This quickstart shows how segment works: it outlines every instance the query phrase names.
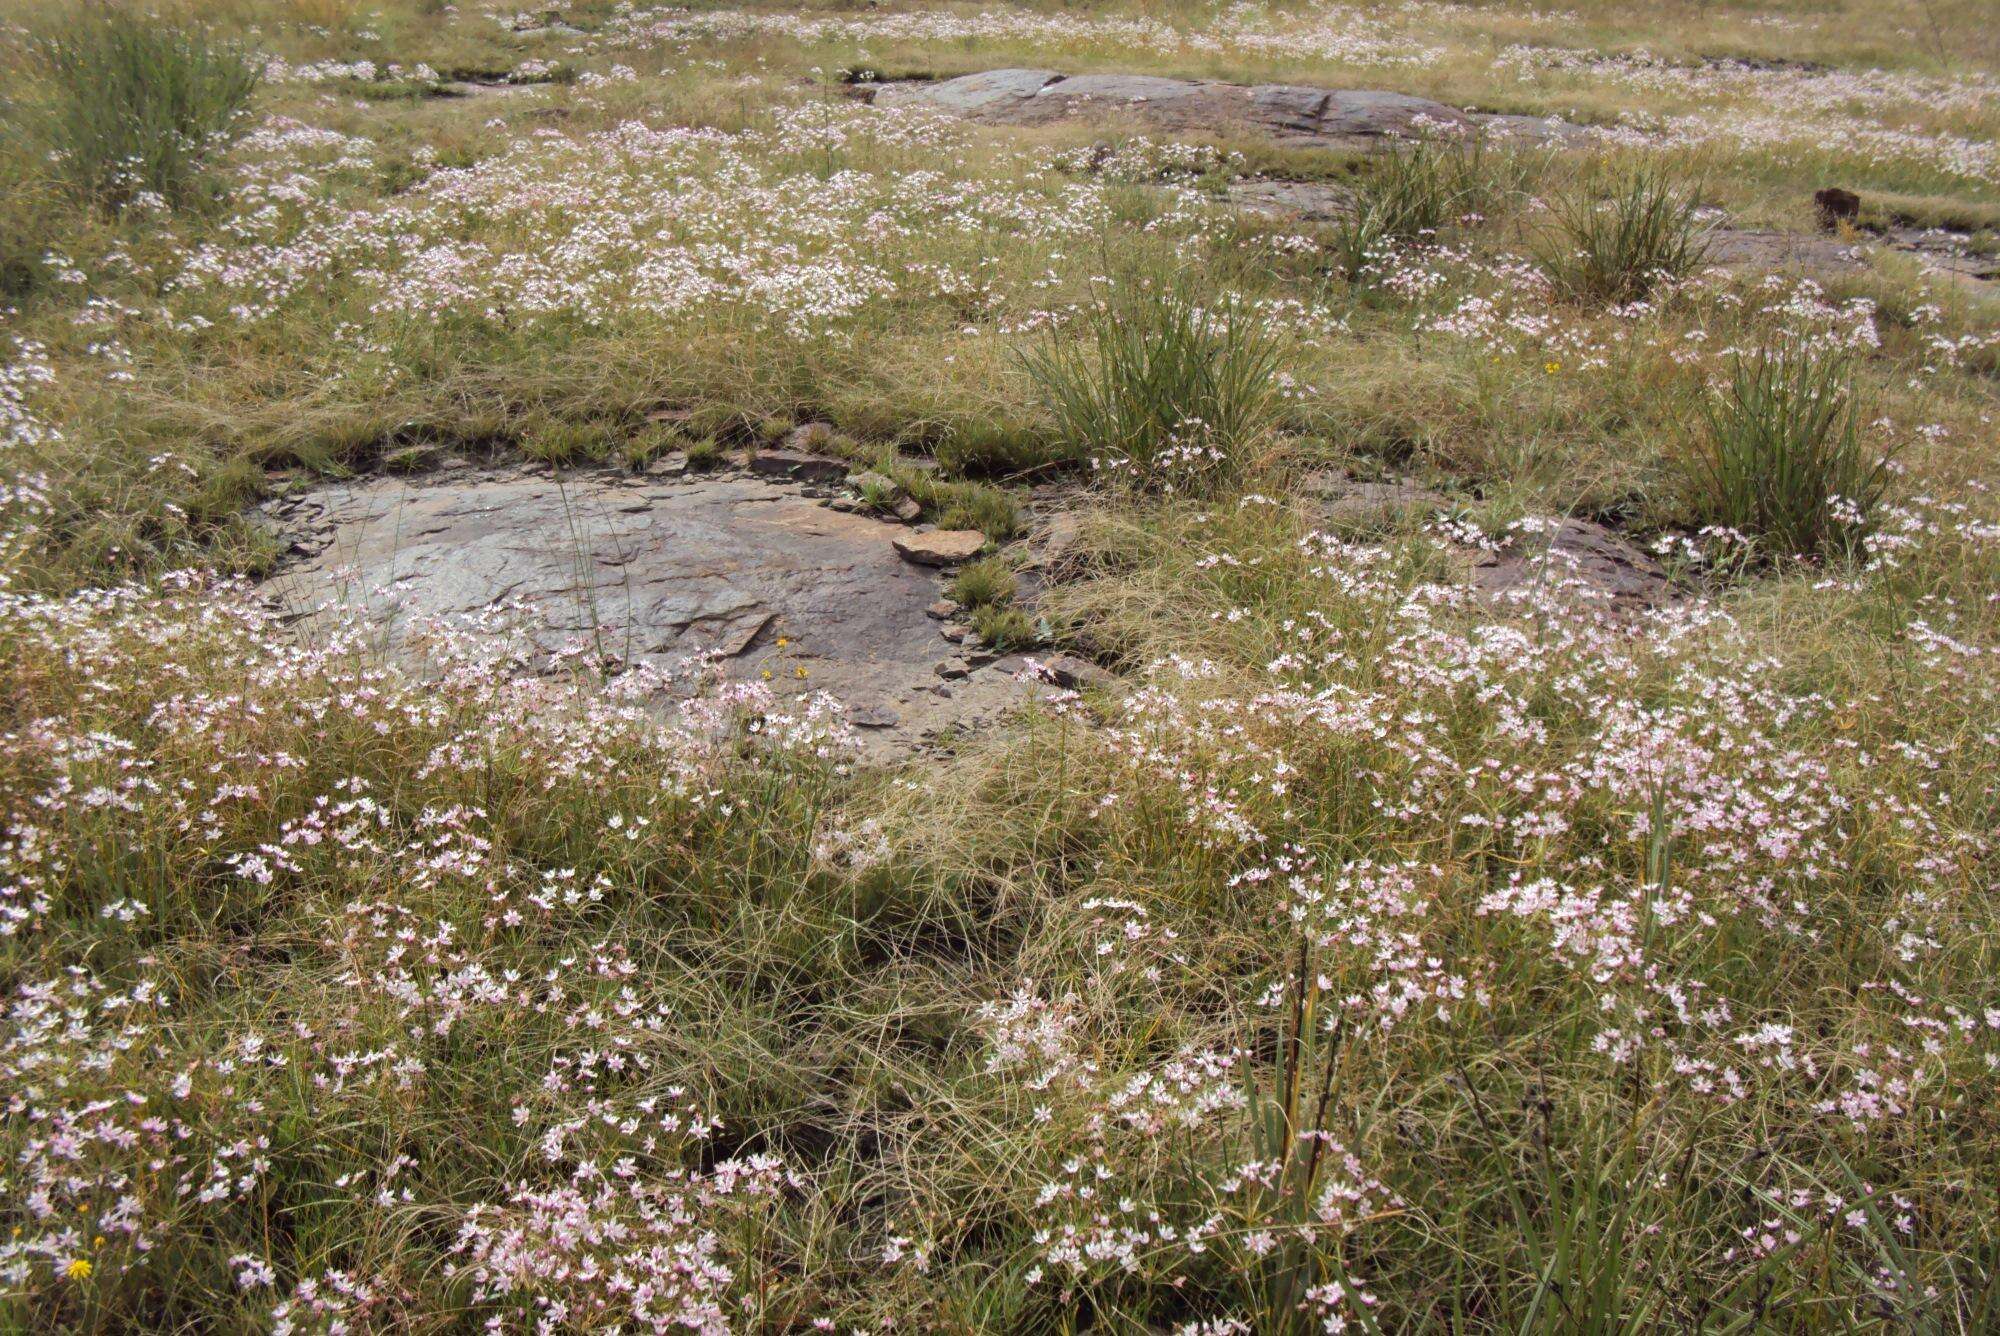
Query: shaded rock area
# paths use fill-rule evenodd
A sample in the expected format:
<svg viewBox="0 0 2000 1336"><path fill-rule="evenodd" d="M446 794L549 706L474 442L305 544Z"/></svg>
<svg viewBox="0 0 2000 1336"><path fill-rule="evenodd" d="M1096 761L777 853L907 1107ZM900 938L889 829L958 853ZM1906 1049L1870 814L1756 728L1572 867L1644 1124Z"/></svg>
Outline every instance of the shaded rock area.
<svg viewBox="0 0 2000 1336"><path fill-rule="evenodd" d="M1794 269L1818 276L1830 276L1861 271L1866 267L1866 245L1820 234L1757 229L1719 228L1710 233L1707 261L1727 268Z"/></svg>
<svg viewBox="0 0 2000 1336"><path fill-rule="evenodd" d="M1305 478L1300 486L1325 521L1340 526L1387 527L1411 518L1422 520L1448 507L1447 498L1435 491L1407 481L1363 481L1332 473L1318 473Z"/></svg>
<svg viewBox="0 0 2000 1336"><path fill-rule="evenodd" d="M1675 596L1676 587L1664 569L1648 552L1599 522L1570 518L1542 517L1523 522L1508 542L1497 551L1459 548L1465 577L1476 591L1490 599L1537 585L1617 609L1637 609L1662 603ZM1302 479L1299 490L1323 520L1339 529L1385 530L1408 524L1422 524L1451 508L1451 500L1441 493L1409 481L1363 481L1335 473L1316 473Z"/></svg>
<svg viewBox="0 0 2000 1336"><path fill-rule="evenodd" d="M896 542L913 534L903 525L829 507L827 491L799 481L725 472L668 477L519 468L485 470L463 466L416 478L373 477L323 487L266 505L263 516L291 546L293 556L265 586L272 595L304 614L336 599L367 610L395 649L417 621L513 608L536 645L552 652L569 645L627 666L713 653L729 678L769 680L781 692L826 690L849 707L849 717L877 754L897 755L942 732L990 723L1040 690L1014 680L1025 659L956 648L931 612L943 592L940 573L899 556Z"/></svg>
<svg viewBox="0 0 2000 1336"><path fill-rule="evenodd" d="M1913 255L1929 274L1951 281L1982 283L2000 278L2000 260L1971 253L1965 246L1966 238L1949 233L1897 227L1882 234L1833 235L1724 227L1711 233L1709 263L1736 269L1796 270L1814 278L1832 278L1867 270L1871 253L1880 248Z"/></svg>
<svg viewBox="0 0 2000 1336"><path fill-rule="evenodd" d="M1121 74L1065 75L1045 69L998 69L935 82L913 81L862 87L859 92L880 106L924 107L989 125L1046 125L1073 119L1128 119L1162 133L1254 133L1284 144L1349 148L1392 135L1413 137L1431 129L1482 126L1534 142L1562 141L1583 133L1578 127L1534 117L1474 115L1430 99L1381 90L1341 90L1299 85L1244 85Z"/></svg>
<svg viewBox="0 0 2000 1336"><path fill-rule="evenodd" d="M1534 586L1573 591L1581 598L1616 609L1638 610L1670 599L1676 586L1658 562L1647 552L1599 523L1571 518L1528 525L1498 552L1482 553L1469 572L1473 586L1486 595L1498 596Z"/></svg>
<svg viewBox="0 0 2000 1336"><path fill-rule="evenodd" d="M446 82L437 87L437 96L453 98L476 98L503 97L540 90L549 86L545 83L531 82L516 82L480 79Z"/></svg>
<svg viewBox="0 0 2000 1336"><path fill-rule="evenodd" d="M1266 217L1311 222L1334 222L1354 215L1359 210L1359 194L1351 188L1327 183L1260 179L1248 179L1228 184L1223 195L1228 204L1241 211Z"/></svg>
<svg viewBox="0 0 2000 1336"><path fill-rule="evenodd" d="M799 449L790 448L761 449L750 458L750 467L753 472L767 476L796 479L809 482L837 482L846 476L848 470L845 463Z"/></svg>

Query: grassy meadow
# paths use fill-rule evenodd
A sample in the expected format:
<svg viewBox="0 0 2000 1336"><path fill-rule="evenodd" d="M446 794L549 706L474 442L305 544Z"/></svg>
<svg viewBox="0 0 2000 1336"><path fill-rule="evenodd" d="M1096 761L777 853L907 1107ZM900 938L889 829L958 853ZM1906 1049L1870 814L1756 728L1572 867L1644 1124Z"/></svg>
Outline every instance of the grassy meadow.
<svg viewBox="0 0 2000 1336"><path fill-rule="evenodd" d="M2000 267L2000 33L1984 0L1580 0L1549 10L1497 2L650 6L645 0L0 0L0 1328L10 1331L1161 1332L1995 1332L2000 1313L2000 282L1941 272L1896 237ZM861 750L836 701L736 683L697 693L478 626L432 626L395 655L360 610L302 625L258 588L286 556L252 506L336 478L526 458L564 469L728 468L805 423L912 494L929 521L991 540L950 589L989 646L1092 659L1109 677L892 765ZM865 102L862 84L1013 66L1388 89L1584 127L1562 148L1449 137L1336 150L1093 122L999 129ZM1612 606L1554 560L1504 594L1468 574L1568 518L1645 548L1672 579L1647 607ZM1817 234L1826 186L1861 196L1834 235L1867 251L1835 274L1714 263L1722 229ZM1229 207L1244 177L1341 185L1353 210L1312 223ZM1316 500L1325 477L1403 484L1424 503L1363 513Z"/></svg>

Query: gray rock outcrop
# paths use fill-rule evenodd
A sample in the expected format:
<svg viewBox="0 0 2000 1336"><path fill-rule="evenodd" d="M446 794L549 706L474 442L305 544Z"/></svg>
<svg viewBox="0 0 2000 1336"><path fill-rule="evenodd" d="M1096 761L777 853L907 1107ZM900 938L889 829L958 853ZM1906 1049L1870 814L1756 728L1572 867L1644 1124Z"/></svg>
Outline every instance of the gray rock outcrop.
<svg viewBox="0 0 2000 1336"><path fill-rule="evenodd" d="M1430 131L1490 126L1494 131L1536 142L1566 139L1578 130L1560 122L1517 116L1479 116L1431 99L1383 90L1332 89L1300 85L1247 85L1124 74L1065 75L1046 69L1009 68L987 71L946 80L889 83L866 90L876 106L925 107L981 123L999 125L1045 125L1072 119L1129 119L1162 133L1255 133L1283 144L1347 148L1390 136L1413 138Z"/></svg>
<svg viewBox="0 0 2000 1336"><path fill-rule="evenodd" d="M625 666L713 654L727 677L767 680L782 693L824 689L841 701L878 752L893 755L938 732L988 723L1035 694L1035 687L1014 680L1009 662L974 664L945 685L934 668L941 640L931 610L941 596L940 574L899 556L897 542L914 536L902 524L830 508L798 480L725 473L666 478L611 473L462 468L412 478L374 477L330 485L267 505L264 514L294 553L265 588L309 619L329 601L361 610L382 632L392 652L409 642L412 625L433 618L467 621L497 609L510 609L535 647L550 652L566 647Z"/></svg>

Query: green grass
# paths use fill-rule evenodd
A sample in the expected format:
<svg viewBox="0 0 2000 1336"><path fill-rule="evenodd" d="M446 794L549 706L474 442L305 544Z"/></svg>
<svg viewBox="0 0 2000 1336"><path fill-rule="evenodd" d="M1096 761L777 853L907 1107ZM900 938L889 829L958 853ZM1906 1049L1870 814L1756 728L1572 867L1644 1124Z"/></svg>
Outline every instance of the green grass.
<svg viewBox="0 0 2000 1336"><path fill-rule="evenodd" d="M1644 300L1661 287L1676 284L1693 274L1705 260L1709 245L1698 217L1699 196L1659 168L1639 167L1611 179L1594 172L1586 173L1573 188L1555 198L1538 254L1542 269L1556 290L1579 303L1614 304Z"/></svg>
<svg viewBox="0 0 2000 1336"><path fill-rule="evenodd" d="M1238 471L1271 421L1275 404L1273 376L1278 364L1279 343L1248 311L1225 302L1204 301L1187 286L1158 285L1141 278L1087 311L1084 340L1057 333L1021 354L1022 364L1067 443L1107 474L1144 487L1200 485Z"/></svg>
<svg viewBox="0 0 2000 1336"><path fill-rule="evenodd" d="M621 1242L714 1259L712 1327L1026 1333L1316 1330L1501 1332L1990 1330L2000 1309L1993 1026L2000 721L1991 294L1895 263L1800 286L1756 273L1700 279L1695 192L1745 225L1809 227L1812 188L1852 184L1876 221L1991 225L1995 185L1958 170L2000 127L1968 75L2000 67L1979 5L1898 6L1355 10L1323 33L1164 48L1122 18L1223 32L1211 8L1020 4L1001 19L1061 19L1038 34L907 35L749 31L655 41L521 31L423 0L200 0L162 28L285 58L502 73L529 59L572 63L577 81L525 99L359 98L341 82L258 85L241 125L311 133L240 141L195 166L185 210L106 210L15 126L49 109L24 36L0 33L10 135L0 142L0 735L0 1086L0 1325L26 1330L262 1330L275 1318L427 1333L569 1312L569 1328L640 1327L603 1274L649 1266ZM1090 658L1116 680L893 758L851 753L755 685L680 708L690 687L481 641L426 640L416 657L191 571L260 572L283 557L244 504L359 470L429 471L444 456L726 469L809 421L943 527L982 529L996 549L944 584L986 650ZM1230 142L1199 181L1115 180L1057 165L1108 140L1148 159L1122 126L878 129L829 73L860 64L942 74L1020 64L1402 89L1484 109L1683 119L1667 148L1521 155L1429 142L1382 154ZM1490 601L1469 581L1508 522L1573 514L1666 550L1683 577L1660 614ZM1225 214L1216 187L1238 169L1352 183L1374 237ZM1450 522L1331 526L1301 475L1419 478L1452 497ZM685 309L626 298L640 257L674 267L702 246L794 304L759 308L724 280ZM1693 118L1763 116L1772 90L1858 139L1680 141ZM1825 106L1804 70L1704 84L1719 55L1811 61L1917 90ZM178 282L194 254L203 275L297 254L266 288ZM1671 61L1520 70L1514 47ZM1716 524L1808 561L1705 557ZM479 1289L502 1234L528 1259L502 1295ZM1346 252L1393 252L1371 282L1327 281ZM551 1229L520 1193L569 1202L586 1228ZM591 35L625 21L609 0L564 9ZM550 272L527 302L488 279ZM1873 120L1910 134L1910 152L1865 139ZM142 61L143 102L178 85Z"/></svg>
<svg viewBox="0 0 2000 1336"><path fill-rule="evenodd" d="M983 643L992 648L1005 651L1030 648L1041 642L1042 638L1033 619L1020 609L987 603L974 608L971 619L973 629Z"/></svg>
<svg viewBox="0 0 2000 1336"><path fill-rule="evenodd" d="M1392 247L1436 243L1449 231L1503 208L1525 189L1531 175L1530 161L1516 152L1490 147L1483 138L1433 137L1373 155L1354 216L1336 222L1331 242L1337 268L1350 283L1366 281Z"/></svg>
<svg viewBox="0 0 2000 1336"><path fill-rule="evenodd" d="M204 168L243 127L243 113L260 75L251 53L200 25L177 23L114 3L54 12L30 32L26 46L33 83L27 95L27 124L75 192L107 209L118 210L145 196L179 207L200 197Z"/></svg>
<svg viewBox="0 0 2000 1336"><path fill-rule="evenodd" d="M1003 605L1012 599L1016 586L1014 574L1005 561L998 558L986 558L960 568L951 581L949 592L952 599L967 608L979 608L991 605Z"/></svg>
<svg viewBox="0 0 2000 1336"><path fill-rule="evenodd" d="M1708 429L1699 453L1707 513L1713 523L1731 528L1779 554L1814 557L1852 555L1862 550L1890 481L1890 457L1870 447L1864 436L1865 407L1857 402L1852 362L1844 353L1789 340L1736 356L1726 388L1701 400L1702 419Z"/></svg>

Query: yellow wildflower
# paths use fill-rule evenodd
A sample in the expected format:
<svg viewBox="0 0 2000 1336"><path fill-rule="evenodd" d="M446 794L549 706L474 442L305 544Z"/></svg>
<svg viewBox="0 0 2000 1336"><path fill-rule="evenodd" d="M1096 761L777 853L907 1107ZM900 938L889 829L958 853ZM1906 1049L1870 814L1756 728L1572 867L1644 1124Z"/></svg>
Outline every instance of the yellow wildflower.
<svg viewBox="0 0 2000 1336"><path fill-rule="evenodd" d="M65 1269L64 1274L69 1280L80 1281L86 1279L90 1276L93 1270L93 1264L86 1258L77 1258L69 1263Z"/></svg>

